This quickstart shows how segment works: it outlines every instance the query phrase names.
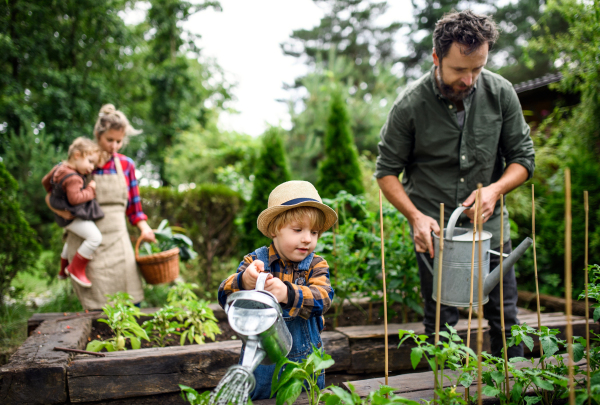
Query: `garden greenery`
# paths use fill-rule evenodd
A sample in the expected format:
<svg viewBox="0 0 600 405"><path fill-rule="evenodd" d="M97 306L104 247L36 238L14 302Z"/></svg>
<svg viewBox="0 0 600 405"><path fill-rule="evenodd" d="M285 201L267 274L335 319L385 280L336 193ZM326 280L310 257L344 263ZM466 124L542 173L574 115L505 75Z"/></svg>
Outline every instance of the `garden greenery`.
<svg viewBox="0 0 600 405"><path fill-rule="evenodd" d="M339 223L336 228L324 233L320 239L316 250L326 259L329 265L332 285L335 292L333 317L338 317L345 300L353 303L353 297L370 296L373 301L382 300L379 294L382 290L379 213L368 209L364 196L354 196L342 190L334 199L325 199L324 202L338 211ZM386 204L383 208L384 212L386 269L388 304L390 309L395 302L403 305L403 322L408 322L408 309L418 314L423 314L420 295L420 281L408 222L405 217L394 208ZM394 311L389 310L390 317L394 315Z"/></svg>

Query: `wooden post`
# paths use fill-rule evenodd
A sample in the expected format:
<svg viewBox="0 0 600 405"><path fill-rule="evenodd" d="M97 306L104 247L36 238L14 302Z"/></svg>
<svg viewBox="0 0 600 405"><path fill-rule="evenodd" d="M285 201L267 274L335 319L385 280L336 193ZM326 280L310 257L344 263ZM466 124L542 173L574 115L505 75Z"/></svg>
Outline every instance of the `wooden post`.
<svg viewBox="0 0 600 405"><path fill-rule="evenodd" d="M388 331L387 308L386 283L385 270L384 240L383 212L382 207L382 192L380 188L379 192L380 214L381 255L382 267L383 294L384 316L384 335L385 357L385 385L388 385Z"/></svg>
<svg viewBox="0 0 600 405"><path fill-rule="evenodd" d="M535 236L535 203L534 184L532 184L532 230L533 248L534 270L536 293L537 311L538 329L541 329L541 313L540 304L539 287L537 267L537 262ZM543 351L542 345L540 345L540 360L542 369L545 369L545 363L542 358L544 354Z"/></svg>
<svg viewBox="0 0 600 405"><path fill-rule="evenodd" d="M442 263L443 259L444 237L444 204L440 202L440 227L438 269L436 300L435 345L439 342L440 324L441 298L442 274L442 270L443 268ZM437 359L435 363L436 369L434 372L435 379L434 382L434 393L437 388L443 388L443 376L440 377L442 387L438 387L437 370ZM434 394L434 398L436 398L438 394Z"/></svg>
<svg viewBox="0 0 600 405"><path fill-rule="evenodd" d="M503 248L504 244L503 240L504 236L503 214L504 202L504 197L501 193L500 197L501 215L500 240L500 304L501 320L501 324L503 343L505 367L505 382L506 394L507 398L510 398L509 385L508 358L507 355L507 347L505 331L504 306L503 287Z"/></svg>
<svg viewBox="0 0 600 405"><path fill-rule="evenodd" d="M475 200L474 209L475 209L473 219L473 238L472 247L471 268L470 291L469 311L468 316L467 341L466 346L470 348L471 334L471 326L473 303L473 289L474 267L474 263L476 242L477 226L478 222L477 220L479 211L478 210L479 192L477 192ZM468 404L469 400L469 387L466 387L465 392L465 400ZM468 367L470 358L469 353L467 353L466 362L466 366Z"/></svg>
<svg viewBox="0 0 600 405"><path fill-rule="evenodd" d="M591 387L590 364L590 348L589 325L589 310L588 287L588 239L589 217L589 211L588 192L587 189L584 193L585 228L585 240L584 263L584 274L585 296L585 309L586 331L586 349L587 371L587 381L588 403L589 405L591 402Z"/></svg>
<svg viewBox="0 0 600 405"><path fill-rule="evenodd" d="M478 321L477 344L478 368L478 378L477 382L478 394L478 405L482 405L482 356L483 334L482 326L483 320L483 292L482 259L482 243L483 221L483 217L479 224L478 263ZM479 183L478 186L478 193L479 195L483 184ZM483 215L481 207L481 198L479 201L479 211Z"/></svg>
<svg viewBox="0 0 600 405"><path fill-rule="evenodd" d="M566 167L565 172L565 281L565 308L567 325L566 329L568 356L568 367L569 405L575 405L575 394L573 362L573 338L571 312L572 314L571 302L572 298L571 285L571 234L572 228L571 205L571 180L570 169Z"/></svg>
<svg viewBox="0 0 600 405"><path fill-rule="evenodd" d="M332 255L334 258L332 272L333 277L336 281L337 282L338 281L337 274L337 267L336 263L337 259L336 248L336 224L332 227L333 243ZM335 330L338 326L338 309L336 304L333 321L333 326ZM339 305L343 306L343 302ZM337 206L336 208L336 215L337 213ZM338 220L339 222L339 218L338 216Z"/></svg>

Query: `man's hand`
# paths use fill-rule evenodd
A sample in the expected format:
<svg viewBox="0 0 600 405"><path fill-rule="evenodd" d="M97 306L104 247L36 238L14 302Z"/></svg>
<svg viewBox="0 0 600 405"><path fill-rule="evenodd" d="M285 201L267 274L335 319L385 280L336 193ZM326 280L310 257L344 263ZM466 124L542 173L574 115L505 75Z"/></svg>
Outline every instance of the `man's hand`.
<svg viewBox="0 0 600 405"><path fill-rule="evenodd" d="M437 236L441 232L438 223L431 217L421 214L415 218L412 223L414 236L414 240L416 251L422 253L429 252L431 258L435 257L434 256L433 239L431 235L432 230Z"/></svg>
<svg viewBox="0 0 600 405"><path fill-rule="evenodd" d="M259 260L255 260L246 268L242 276L242 289L251 290L255 289L256 285L257 279L260 273L264 271L264 263ZM267 280L273 278L272 274L268 273Z"/></svg>
<svg viewBox="0 0 600 405"><path fill-rule="evenodd" d="M480 199L481 203L481 214L480 218L484 221L482 223L487 222L492 215L494 211L496 203L500 196L495 185L493 183L489 186L481 188L481 195ZM462 204L464 207L471 206L475 203L475 198L478 190L474 190L471 194ZM470 218L470 222L473 223L473 218L475 210L475 206L470 209L463 212Z"/></svg>
<svg viewBox="0 0 600 405"><path fill-rule="evenodd" d="M280 303L286 304L288 300L288 289L284 282L278 278L272 277L266 281L265 286L265 290L272 293Z"/></svg>

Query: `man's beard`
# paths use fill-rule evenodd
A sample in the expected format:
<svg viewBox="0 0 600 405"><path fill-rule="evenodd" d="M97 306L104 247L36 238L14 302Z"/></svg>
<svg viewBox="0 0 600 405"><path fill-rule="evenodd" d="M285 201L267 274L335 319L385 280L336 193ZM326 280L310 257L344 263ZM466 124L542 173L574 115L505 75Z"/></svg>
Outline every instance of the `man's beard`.
<svg viewBox="0 0 600 405"><path fill-rule="evenodd" d="M461 101L465 99L471 92L475 85L476 81L475 81L469 86L463 90L455 91L452 86L445 83L442 78L442 68L441 64L436 70L436 76L439 88L443 96L453 101Z"/></svg>

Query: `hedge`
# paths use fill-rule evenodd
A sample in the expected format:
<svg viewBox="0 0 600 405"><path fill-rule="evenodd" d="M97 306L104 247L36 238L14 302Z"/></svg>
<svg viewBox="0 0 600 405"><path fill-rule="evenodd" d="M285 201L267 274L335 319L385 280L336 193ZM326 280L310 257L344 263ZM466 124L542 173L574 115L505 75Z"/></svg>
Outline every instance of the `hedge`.
<svg viewBox="0 0 600 405"><path fill-rule="evenodd" d="M194 248L198 253L198 259L201 265L205 269L206 283L210 285L212 278L212 271L215 260L229 258L233 255L238 253L239 232L235 223L236 218L243 208L244 203L240 194L223 185L203 184L182 192L168 187L156 188L144 187L140 188L143 210L148 216L148 222L152 227L156 227L162 219L168 219L170 224L180 226L186 229L194 244Z"/></svg>

